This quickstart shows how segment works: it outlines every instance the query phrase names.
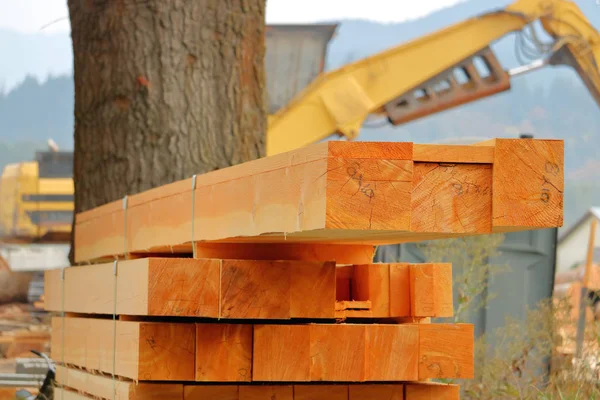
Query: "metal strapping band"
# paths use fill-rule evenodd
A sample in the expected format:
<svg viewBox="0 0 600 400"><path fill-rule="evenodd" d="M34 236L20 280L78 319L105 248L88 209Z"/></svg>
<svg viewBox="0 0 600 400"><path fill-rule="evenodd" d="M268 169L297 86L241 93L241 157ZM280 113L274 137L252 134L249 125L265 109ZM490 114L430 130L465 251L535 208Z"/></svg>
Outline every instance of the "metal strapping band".
<svg viewBox="0 0 600 400"><path fill-rule="evenodd" d="M196 249L194 236L195 234L195 196L196 182L197 176L195 173L192 178L192 193L191 197L192 201L191 214L191 239L193 258L196 258Z"/></svg>
<svg viewBox="0 0 600 400"><path fill-rule="evenodd" d="M117 276L118 260L115 260L113 264L114 287L113 294L113 348L112 372L113 394L113 400L117 399L116 398L116 374L115 376L116 368L116 352L117 322L116 318L117 310Z"/></svg>
<svg viewBox="0 0 600 400"><path fill-rule="evenodd" d="M60 278L62 287L61 302L62 325L61 340L61 364L64 368L65 364L65 333L66 329L65 310L65 266L61 270L61 274ZM64 388L61 392L61 400L65 399L64 398Z"/></svg>
<svg viewBox="0 0 600 400"><path fill-rule="evenodd" d="M122 206L124 213L124 251L124 255L125 259L128 259L127 238L127 219L128 201L128 197L129 196L125 195L122 202Z"/></svg>
<svg viewBox="0 0 600 400"><path fill-rule="evenodd" d="M222 275L223 259L219 260L219 287L218 306L218 320L222 319L221 318L222 298Z"/></svg>

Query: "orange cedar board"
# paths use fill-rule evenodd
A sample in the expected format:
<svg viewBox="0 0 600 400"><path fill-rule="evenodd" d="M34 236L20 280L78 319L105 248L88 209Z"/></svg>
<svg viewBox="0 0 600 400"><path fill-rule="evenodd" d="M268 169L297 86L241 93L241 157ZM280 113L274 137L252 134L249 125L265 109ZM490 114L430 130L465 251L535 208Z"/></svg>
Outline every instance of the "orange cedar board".
<svg viewBox="0 0 600 400"><path fill-rule="evenodd" d="M103 375L96 373L90 373L83 370L56 365L56 381L62 385L75 390L81 393L85 393L99 398L112 399L115 393L115 400L181 400L183 397L183 384L179 383L152 383L136 382L119 378L116 379L113 386L113 378L109 375ZM58 400L61 399L58 395L54 397Z"/></svg>
<svg viewBox="0 0 600 400"><path fill-rule="evenodd" d="M453 313L452 284L452 275L451 264L417 264L399 263L395 264L381 264L355 265L352 283L353 295L353 300L370 300L372 304L371 312L373 317L378 318L393 317L451 317Z"/></svg>
<svg viewBox="0 0 600 400"><path fill-rule="evenodd" d="M495 147L493 183L494 187L493 204L493 225L495 231L502 231L502 228L538 228L559 227L563 225L564 179L564 140L547 140L541 141L529 139L512 140L508 139L496 139Z"/></svg>
<svg viewBox="0 0 600 400"><path fill-rule="evenodd" d="M195 381L217 382L252 381L252 353L253 329L252 325L234 324L196 324L196 366Z"/></svg>
<svg viewBox="0 0 600 400"><path fill-rule="evenodd" d="M282 386L239 386L239 400L294 400L294 395L293 386Z"/></svg>
<svg viewBox="0 0 600 400"><path fill-rule="evenodd" d="M348 400L377 400L381 399L390 400L405 400L404 393L404 385L398 384L368 384L366 385L349 385L349 393Z"/></svg>
<svg viewBox="0 0 600 400"><path fill-rule="evenodd" d="M117 315L162 316L178 316L241 319L335 318L336 265L332 262L273 261L228 260L175 258L148 258L118 262L116 278L113 263L65 268L65 280L61 281L60 270L45 271L45 283L49 288L44 308L49 311L62 311L86 314L100 314L111 315L114 311L114 285L117 280ZM65 298L63 303L63 285Z"/></svg>
<svg viewBox="0 0 600 400"><path fill-rule="evenodd" d="M475 163L492 164L494 161L494 152L495 148L491 146L453 145L423 144L413 144L413 161L426 162L461 163Z"/></svg>
<svg viewBox="0 0 600 400"><path fill-rule="evenodd" d="M386 317L390 316L390 293L389 264L369 264L367 265L358 265L354 266L354 271L352 283L353 295L353 300L364 301L371 301L371 309L373 317Z"/></svg>
<svg viewBox="0 0 600 400"><path fill-rule="evenodd" d="M491 233L492 221L492 165L468 164L415 163L412 192L411 230L415 232L476 233Z"/></svg>
<svg viewBox="0 0 600 400"><path fill-rule="evenodd" d="M307 244L299 243L278 243L276 247L268 243L209 243L203 242L195 244L196 250L196 258L210 258L244 260L286 260L309 261L334 261L339 264L351 264L355 263L366 264L373 262L375 248L371 245L352 245L311 243Z"/></svg>
<svg viewBox="0 0 600 400"><path fill-rule="evenodd" d="M189 381L194 379L195 335L194 324L121 321L114 322L109 319L52 317L51 358L57 362L63 362L81 367L106 373L113 373L113 354L116 358L116 375L137 380ZM116 330L116 343L112 340Z"/></svg>
<svg viewBox="0 0 600 400"><path fill-rule="evenodd" d="M183 400L239 400L239 386L235 385L214 385L192 386L186 386L184 388Z"/></svg>
<svg viewBox="0 0 600 400"><path fill-rule="evenodd" d="M118 378L113 388L113 381L111 376L58 365L56 381L71 390L87 394L85 398L102 398L111 399L116 388L116 400L208 400L240 400L240 393L244 396L257 396L266 395L265 400L272 400L269 395L293 393L293 400L357 400L402 399L402 392L406 393L406 399L413 400L459 400L459 386L428 382L410 383L359 384L355 383L347 384L340 383L332 384L274 384L254 386L262 389L247 390L242 388L253 387L246 384L197 384L138 382Z"/></svg>
<svg viewBox="0 0 600 400"><path fill-rule="evenodd" d="M451 317L453 313L452 282L452 271L451 264L410 264L410 291L411 315L415 317Z"/></svg>
<svg viewBox="0 0 600 400"><path fill-rule="evenodd" d="M411 325L376 325L366 329L366 367L365 380L370 381L391 381L398 380L398 377L407 377L403 380L416 380L418 375L418 353L413 350L419 346L419 331L418 326L410 324Z"/></svg>
<svg viewBox="0 0 600 400"><path fill-rule="evenodd" d="M336 384L332 385L294 385L294 400L348 400L349 393L348 385L340 384Z"/></svg>
<svg viewBox="0 0 600 400"><path fill-rule="evenodd" d="M310 348L311 344L310 329L308 325L254 325L252 366L253 370L252 379L256 381L310 381L311 375Z"/></svg>
<svg viewBox="0 0 600 400"><path fill-rule="evenodd" d="M389 264L390 283L389 292L390 316L411 316L415 315L411 311L410 286L410 264L405 263ZM452 292L452 283L451 281L449 291Z"/></svg>
<svg viewBox="0 0 600 400"><path fill-rule="evenodd" d="M65 268L65 281L60 278L60 270L45 271L45 284L48 289L45 309L49 311L63 311L76 313L113 315L114 307L114 284L117 279L117 314L141 316L177 316L237 319L279 319L302 318L322 319L345 318L390 318L452 316L452 294L451 265L444 264L376 264L336 267L333 262L267 261L172 258L149 258L118 262L116 278L113 263ZM336 312L336 300L341 297L371 305L367 310ZM409 270L412 271L413 287L416 277L420 285L418 289L410 287ZM425 269L432 269L426 273L419 273ZM65 298L62 302L63 286Z"/></svg>
<svg viewBox="0 0 600 400"><path fill-rule="evenodd" d="M419 380L434 378L449 378L474 379L474 366L473 362L474 352L474 326L470 324L419 324Z"/></svg>
<svg viewBox="0 0 600 400"><path fill-rule="evenodd" d="M412 143L395 143L391 145L379 143L340 143L330 142L316 144L291 152L260 159L197 176L196 183L196 206L202 206L203 202L198 200L203 194L220 196L212 190L218 186L227 191L233 182L233 187L245 186L252 180L263 175L268 175L272 178L283 178L296 170L307 171L305 164L314 169L316 163L326 166L328 157L335 157L351 159L373 159L410 160L412 156ZM191 234L191 201L192 179L186 179L128 197L127 222L136 224L135 229L127 229L127 241L129 246L135 245L135 252L144 251L156 247L183 244L192 240L178 241L180 235ZM121 199L100 207L76 215L75 241L76 245L76 262L102 257L110 254L101 254L108 248L111 255L122 252L125 239L123 230L111 229L100 221L117 212L121 214L115 219L121 223L125 217ZM278 187L270 182L259 182L257 187L270 192ZM211 196L215 206L235 204L224 196L221 203L217 197ZM94 232L110 239L111 243L100 243L92 239ZM277 207L276 201L286 198L276 197L271 204ZM151 212L162 209L171 211L166 213ZM220 224L227 225L227 219L220 218ZM189 192L189 208L184 204L188 196ZM261 209L253 209L252 213L260 213ZM170 206L174 202L178 203L177 208ZM195 209L201 212L210 208ZM169 237L169 233L173 233L176 237ZM213 226L218 232L220 226ZM216 208L208 211L216 211L220 210ZM202 240L201 236L194 240ZM237 200L247 200L242 197Z"/></svg>
<svg viewBox="0 0 600 400"><path fill-rule="evenodd" d="M432 382L430 383L418 383L407 385L405 391L406 399L413 400L456 400L460 399L460 387L457 385L437 384Z"/></svg>
<svg viewBox="0 0 600 400"><path fill-rule="evenodd" d="M562 194L554 193L547 203L539 199L553 193L543 181L547 169L553 174L547 185L561 189L563 184L562 157L553 147L562 149L562 141L528 140L539 155L531 168L510 151L498 151L511 146L519 148L521 139L499 139L494 150L494 164L449 164L443 160L433 163L416 162L413 168L412 143L362 143L328 142L198 176L194 207L195 231L192 239L191 198L189 206L185 193L191 194L191 180L182 181L130 197L127 212L128 227L121 230L125 216L120 201L78 215L75 231L76 263L124 253L125 243L130 253L149 252L191 252L191 242L256 242L364 244L389 244L491 232L493 223L494 231L520 230L532 226L561 226L562 222ZM511 185L512 175L518 176L523 185ZM533 194L534 185L539 183L539 193ZM516 186L528 188L519 193ZM440 165L431 169L429 164Z"/></svg>
<svg viewBox="0 0 600 400"><path fill-rule="evenodd" d="M413 324L391 325L367 324L314 325L255 325L253 347L253 380L269 382L330 381L413 381L431 378L472 378L474 357L473 342L473 325L451 324Z"/></svg>
<svg viewBox="0 0 600 400"><path fill-rule="evenodd" d="M309 329L310 343L309 351L310 357L310 381L363 381L365 377L366 361L365 357L366 349L366 329L360 325L311 325ZM255 349L260 349L260 345L256 345Z"/></svg>

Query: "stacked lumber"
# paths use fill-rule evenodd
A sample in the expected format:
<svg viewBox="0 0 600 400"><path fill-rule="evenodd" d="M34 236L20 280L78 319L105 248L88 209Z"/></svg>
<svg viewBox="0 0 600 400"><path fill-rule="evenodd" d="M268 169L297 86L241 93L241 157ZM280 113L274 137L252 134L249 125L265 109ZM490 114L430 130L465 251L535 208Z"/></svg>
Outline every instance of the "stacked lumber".
<svg viewBox="0 0 600 400"><path fill-rule="evenodd" d="M441 263L373 263L374 245L562 225L562 142L538 140L498 140L476 146L414 145L410 143L368 143L330 142L220 170L144 192L76 215L75 256L78 266L45 272L45 309L53 313L51 355L57 364L58 395L66 399L145 399L149 398L239 400L280 399L459 399L458 385L433 383L431 379L471 379L474 375L474 330L471 324L431 323L431 319L453 316L452 265Z"/></svg>

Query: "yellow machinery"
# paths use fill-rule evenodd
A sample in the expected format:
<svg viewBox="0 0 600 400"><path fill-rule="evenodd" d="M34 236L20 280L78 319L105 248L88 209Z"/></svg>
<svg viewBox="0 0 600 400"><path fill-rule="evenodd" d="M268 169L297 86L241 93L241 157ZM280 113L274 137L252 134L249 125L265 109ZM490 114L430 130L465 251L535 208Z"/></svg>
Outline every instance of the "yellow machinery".
<svg viewBox="0 0 600 400"><path fill-rule="evenodd" d="M267 154L271 155L295 149L325 139L334 134L345 136L349 140L356 138L365 119L370 115L386 116L390 123L396 125L510 89L510 77L548 65L569 65L575 69L596 101L600 103L600 35L574 3L566 0L518 0L506 8L478 16L319 76L288 104L270 117L267 139ZM504 71L489 46L493 42L512 32L518 32L524 54L534 54L539 58L532 63L509 71ZM552 40L546 43L537 35L534 23L540 23Z"/></svg>
<svg viewBox="0 0 600 400"><path fill-rule="evenodd" d="M270 115L267 136L267 156L291 150L326 139L336 133L350 140L356 138L365 119L371 115L385 116L391 124L397 125L510 89L510 77L548 65L569 65L575 69L597 102L600 102L600 36L575 4L566 0L518 0L506 8L478 16L327 73L323 73L326 48L335 31L336 25L269 25L266 30L266 68ZM49 176L43 173L39 161L12 165L5 168L0 185L0 235L38 240L70 232L73 206L72 172ZM508 71L504 70L489 47L491 43L512 32L518 32L523 52L538 57L533 63ZM43 160L57 162L59 156L72 162L72 153L50 153L41 156ZM537 35L533 23L540 23L552 40L546 43Z"/></svg>
<svg viewBox="0 0 600 400"><path fill-rule="evenodd" d="M73 187L72 172L73 152L48 151L46 152L37 152L35 161L12 164L5 166L0 183L0 241L29 243L34 242L68 242L73 216Z"/></svg>

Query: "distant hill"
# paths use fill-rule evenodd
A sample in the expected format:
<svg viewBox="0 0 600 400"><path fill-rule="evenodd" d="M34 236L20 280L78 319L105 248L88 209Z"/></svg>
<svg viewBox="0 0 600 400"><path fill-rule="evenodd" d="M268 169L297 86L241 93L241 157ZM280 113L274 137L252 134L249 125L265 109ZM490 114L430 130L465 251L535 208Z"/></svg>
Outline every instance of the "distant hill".
<svg viewBox="0 0 600 400"><path fill-rule="evenodd" d="M593 204L600 205L599 169L600 165L600 110L574 72L565 67L547 69L516 78L512 84L512 90L482 101L457 108L398 127L387 126L372 128L370 122L361 133L361 140L433 142L451 141L467 137L516 137L521 133L531 133L537 137L565 139L566 148L566 173L570 187L567 191L565 212L567 225ZM0 47L4 52L0 66L0 87L12 89L8 93L0 94L0 167L9 162L32 158L34 150L45 147L45 142L50 136L64 149L73 149L73 85L71 73L72 57L68 34L42 35L25 35L0 30ZM507 6L508 0L468 0L416 20L397 24L381 24L363 21L342 21L337 34L330 44L326 65L326 69L332 69L476 15ZM503 66L509 68L518 65L514 49L514 37L510 36L492 45ZM590 0L578 0L579 6L596 27L600 28L600 7ZM22 75L25 71L29 75L23 80ZM50 70L55 76L46 77Z"/></svg>

